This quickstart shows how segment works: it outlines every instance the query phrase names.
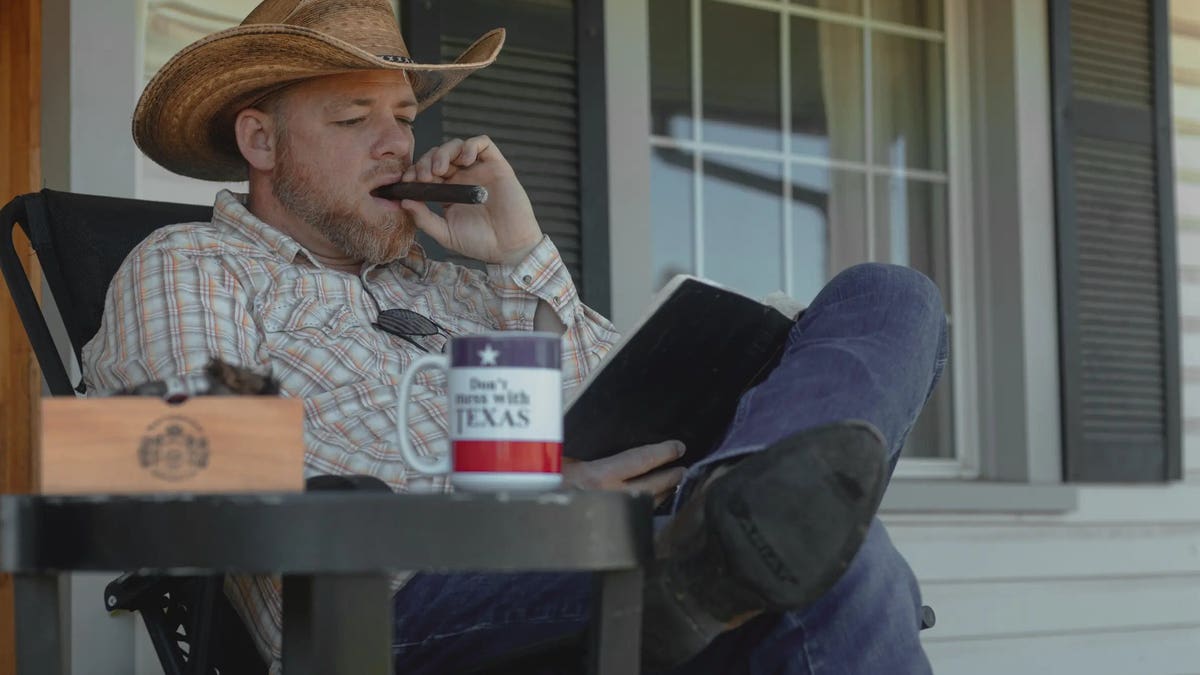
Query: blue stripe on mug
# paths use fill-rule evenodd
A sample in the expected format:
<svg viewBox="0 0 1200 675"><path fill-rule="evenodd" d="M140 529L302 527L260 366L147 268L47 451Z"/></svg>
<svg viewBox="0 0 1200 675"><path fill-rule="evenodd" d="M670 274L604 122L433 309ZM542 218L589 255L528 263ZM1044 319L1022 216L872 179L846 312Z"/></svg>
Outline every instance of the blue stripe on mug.
<svg viewBox="0 0 1200 675"><path fill-rule="evenodd" d="M535 333L512 331L477 335L457 336L451 343L451 367L523 367L557 369L561 367L561 337L548 333Z"/></svg>

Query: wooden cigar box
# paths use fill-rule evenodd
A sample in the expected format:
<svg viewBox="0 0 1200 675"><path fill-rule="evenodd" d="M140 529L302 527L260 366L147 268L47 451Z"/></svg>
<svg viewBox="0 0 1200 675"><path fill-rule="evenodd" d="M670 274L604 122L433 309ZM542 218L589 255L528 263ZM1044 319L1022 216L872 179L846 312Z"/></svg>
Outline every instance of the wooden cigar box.
<svg viewBox="0 0 1200 675"><path fill-rule="evenodd" d="M196 397L171 405L156 397L129 397L91 399L48 397L41 401L41 441L34 468L37 490L44 494L101 494L179 492L250 492L301 491L304 487L303 401L265 396Z"/></svg>

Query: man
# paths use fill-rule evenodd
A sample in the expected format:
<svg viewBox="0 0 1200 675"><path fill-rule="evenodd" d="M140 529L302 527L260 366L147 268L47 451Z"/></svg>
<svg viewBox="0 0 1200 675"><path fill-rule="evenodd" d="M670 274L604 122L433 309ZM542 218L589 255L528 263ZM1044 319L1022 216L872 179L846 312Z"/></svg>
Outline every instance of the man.
<svg viewBox="0 0 1200 675"><path fill-rule="evenodd" d="M578 385L618 338L607 320L580 303L558 252L537 226L528 198L499 149L485 136L445 142L414 160L412 121L469 72L492 63L503 44L503 30L485 34L453 64L416 64L408 56L388 0L264 0L240 26L208 37L180 51L149 83L133 116L134 141L153 159L178 174L217 180L249 179L249 194L218 193L212 222L183 224L158 230L129 255L111 284L101 330L82 352L88 390L108 390L200 372L211 357L275 376L284 395L304 398L308 473L370 474L399 490L447 488L410 470L391 443L398 404L408 405L411 438L422 453L441 451L446 438L444 382L425 374L410 401L396 401L396 375L423 351L442 349L446 335L495 330L553 330L563 335L565 387ZM929 668L917 639L920 603L914 577L873 516L891 468L945 361L945 328L940 296L929 280L905 268L867 264L844 272L828 285L798 321L780 365L744 398L721 446L686 469L662 468L686 450L671 440L563 468L569 485L651 492L662 502L675 493L671 517L655 539L659 560L646 585L644 659L648 670L688 672L925 672ZM590 599L587 577L575 574L465 575L418 574L397 579L394 650L397 672L452 672L583 631ZM226 590L268 660L279 664L279 589L271 579L236 578ZM396 180L482 184L491 195L486 205L453 205L440 217L422 203L379 199L371 191ZM440 334L418 338L387 333L375 321L388 308L410 309L435 320ZM412 240L419 229L450 249L489 264L485 274L430 260Z"/></svg>

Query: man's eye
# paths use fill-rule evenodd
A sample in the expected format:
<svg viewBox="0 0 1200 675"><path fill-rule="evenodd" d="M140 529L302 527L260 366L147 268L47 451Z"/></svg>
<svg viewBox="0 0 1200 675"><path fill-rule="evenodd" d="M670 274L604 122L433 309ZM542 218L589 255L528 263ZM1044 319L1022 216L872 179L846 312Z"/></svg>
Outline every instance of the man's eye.
<svg viewBox="0 0 1200 675"><path fill-rule="evenodd" d="M414 120L409 119L401 117L396 117L395 120L400 124L408 127L412 127L414 123Z"/></svg>
<svg viewBox="0 0 1200 675"><path fill-rule="evenodd" d="M347 127L354 126L365 120L365 117L359 117L351 119L336 121L335 124L339 126Z"/></svg>

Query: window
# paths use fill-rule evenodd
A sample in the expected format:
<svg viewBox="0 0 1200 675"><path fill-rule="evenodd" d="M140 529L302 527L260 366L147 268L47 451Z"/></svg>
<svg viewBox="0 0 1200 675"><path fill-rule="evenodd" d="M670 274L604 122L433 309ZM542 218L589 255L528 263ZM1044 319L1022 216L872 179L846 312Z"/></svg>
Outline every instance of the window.
<svg viewBox="0 0 1200 675"><path fill-rule="evenodd" d="M949 305L955 294L951 266L967 262L951 252L951 206L968 182L954 179L955 147L949 121L947 17L941 0L649 0L650 60L652 249L656 285L681 272L709 277L759 298L778 289L808 303L827 280L850 264L871 260L909 265L929 275L941 287ZM966 452L956 442L952 399L956 375L948 369L907 443L904 454L931 470L961 475Z"/></svg>

